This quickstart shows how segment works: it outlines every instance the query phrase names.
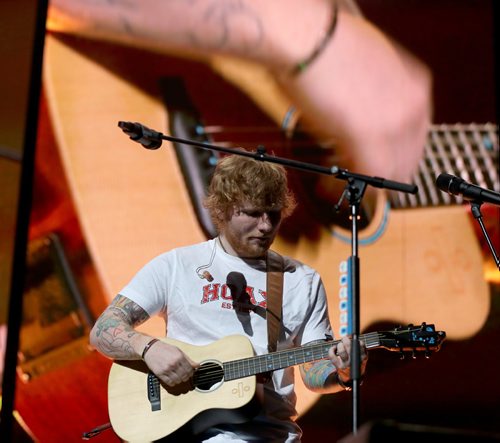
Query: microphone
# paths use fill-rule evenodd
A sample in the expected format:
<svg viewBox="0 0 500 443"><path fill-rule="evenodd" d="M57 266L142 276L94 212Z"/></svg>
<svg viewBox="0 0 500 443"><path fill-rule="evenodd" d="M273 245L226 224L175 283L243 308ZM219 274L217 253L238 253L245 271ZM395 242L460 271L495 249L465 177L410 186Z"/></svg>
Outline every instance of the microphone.
<svg viewBox="0 0 500 443"><path fill-rule="evenodd" d="M436 180L436 184L439 189L450 194L457 195L462 195L465 199L498 205L500 205L500 193L483 188L473 184L468 183L464 180L458 177L444 173L438 176Z"/></svg>
<svg viewBox="0 0 500 443"><path fill-rule="evenodd" d="M233 272L229 272L226 278L226 285L230 288L233 299L238 299L243 296L246 292L246 288L247 284L246 280L244 276L241 272L231 271Z"/></svg>
<svg viewBox="0 0 500 443"><path fill-rule="evenodd" d="M129 122L119 121L118 126L129 136L131 140L135 141L141 144L144 148L154 150L159 148L162 144L163 134L147 127L139 123L135 122Z"/></svg>
<svg viewBox="0 0 500 443"><path fill-rule="evenodd" d="M250 310L255 310L255 306L251 303L249 295L246 291L247 283L245 276L240 272L233 271L228 273L226 280L226 284L230 289L233 300L233 305L237 311L247 312Z"/></svg>

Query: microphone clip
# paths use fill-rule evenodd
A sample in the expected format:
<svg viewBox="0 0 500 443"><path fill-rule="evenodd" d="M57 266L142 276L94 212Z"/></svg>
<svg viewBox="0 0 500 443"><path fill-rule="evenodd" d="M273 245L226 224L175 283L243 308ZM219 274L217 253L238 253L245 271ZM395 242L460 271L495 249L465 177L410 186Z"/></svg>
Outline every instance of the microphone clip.
<svg viewBox="0 0 500 443"><path fill-rule="evenodd" d="M141 144L145 149L155 150L161 147L163 138L163 134L160 132L151 129L139 123L135 122L131 122L119 121L118 125L124 133L128 135L130 139L136 142Z"/></svg>

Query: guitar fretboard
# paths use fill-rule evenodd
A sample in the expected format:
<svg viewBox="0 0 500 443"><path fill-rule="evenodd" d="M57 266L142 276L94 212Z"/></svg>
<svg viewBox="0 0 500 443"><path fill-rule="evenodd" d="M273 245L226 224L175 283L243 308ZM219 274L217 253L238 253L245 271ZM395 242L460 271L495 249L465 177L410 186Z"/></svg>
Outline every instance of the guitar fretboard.
<svg viewBox="0 0 500 443"><path fill-rule="evenodd" d="M233 380L270 371L276 370L308 362L324 359L328 357L329 348L340 341L336 340L285 350L259 356L227 362L224 363L224 380ZM361 335L360 338L365 344L367 348L374 348L380 346L379 334L375 332Z"/></svg>
<svg viewBox="0 0 500 443"><path fill-rule="evenodd" d="M450 195L439 190L435 184L436 177L442 173L446 173L458 176L468 182L499 192L500 188L499 173L499 155L498 126L492 123L478 124L432 125L427 140L425 148L425 156L421 161L417 172L414 177L414 183L419 187L419 192L415 195L400 193L391 193L389 198L393 208L405 208L459 204L463 203L463 197Z"/></svg>

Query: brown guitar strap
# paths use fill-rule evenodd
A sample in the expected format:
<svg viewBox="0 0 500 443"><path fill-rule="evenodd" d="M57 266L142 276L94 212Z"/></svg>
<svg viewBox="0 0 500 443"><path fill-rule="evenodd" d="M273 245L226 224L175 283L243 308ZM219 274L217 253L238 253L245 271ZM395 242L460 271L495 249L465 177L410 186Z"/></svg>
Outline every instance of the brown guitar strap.
<svg viewBox="0 0 500 443"><path fill-rule="evenodd" d="M267 314L268 336L268 352L276 352L281 327L282 313L283 283L284 260L281 255L269 249L267 256Z"/></svg>

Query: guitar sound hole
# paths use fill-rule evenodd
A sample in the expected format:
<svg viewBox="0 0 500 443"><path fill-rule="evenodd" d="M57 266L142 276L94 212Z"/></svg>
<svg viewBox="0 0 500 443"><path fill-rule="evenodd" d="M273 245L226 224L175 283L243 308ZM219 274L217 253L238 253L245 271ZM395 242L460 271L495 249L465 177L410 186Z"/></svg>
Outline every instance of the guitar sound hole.
<svg viewBox="0 0 500 443"><path fill-rule="evenodd" d="M193 377L193 381L196 388L201 391L210 391L214 390L222 383L224 374L222 366L217 362L212 361L208 361L201 364L201 365L196 371Z"/></svg>

